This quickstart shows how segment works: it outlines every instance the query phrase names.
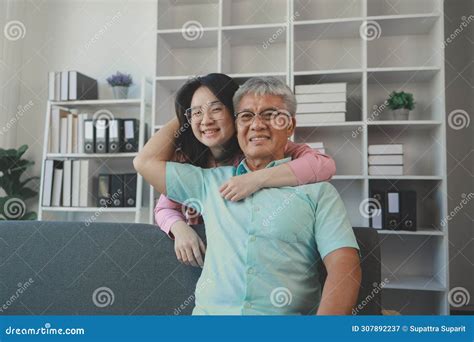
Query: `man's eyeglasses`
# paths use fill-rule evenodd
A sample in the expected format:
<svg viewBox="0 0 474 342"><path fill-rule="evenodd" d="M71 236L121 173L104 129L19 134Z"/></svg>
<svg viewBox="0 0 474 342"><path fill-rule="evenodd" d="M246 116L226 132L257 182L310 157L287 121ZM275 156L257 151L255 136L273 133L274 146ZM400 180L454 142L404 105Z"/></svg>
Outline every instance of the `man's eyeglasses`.
<svg viewBox="0 0 474 342"><path fill-rule="evenodd" d="M280 109L270 108L272 109L267 109L257 114L251 111L246 110L239 112L235 114L236 119L236 123L241 126L250 126L258 115L259 119L265 123L270 124L274 127L278 129L283 129L287 127L291 122L292 115L286 110Z"/></svg>
<svg viewBox="0 0 474 342"><path fill-rule="evenodd" d="M224 104L219 101L214 101L201 106L197 106L186 109L185 114L188 121L194 123L200 123L203 119L205 112L211 120L221 120L225 118L226 113Z"/></svg>

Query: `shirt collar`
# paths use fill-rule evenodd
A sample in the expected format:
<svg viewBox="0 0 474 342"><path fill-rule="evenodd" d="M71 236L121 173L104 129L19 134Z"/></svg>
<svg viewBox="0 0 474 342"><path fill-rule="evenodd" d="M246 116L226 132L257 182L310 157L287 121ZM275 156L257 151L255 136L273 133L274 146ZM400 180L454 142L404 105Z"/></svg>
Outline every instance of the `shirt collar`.
<svg viewBox="0 0 474 342"><path fill-rule="evenodd" d="M252 172L248 167L245 161L245 157L239 164L237 167L236 171L236 175L242 175L247 173ZM287 157L282 159L273 161L268 164L265 168L269 168L280 165L287 162L291 161L291 157Z"/></svg>

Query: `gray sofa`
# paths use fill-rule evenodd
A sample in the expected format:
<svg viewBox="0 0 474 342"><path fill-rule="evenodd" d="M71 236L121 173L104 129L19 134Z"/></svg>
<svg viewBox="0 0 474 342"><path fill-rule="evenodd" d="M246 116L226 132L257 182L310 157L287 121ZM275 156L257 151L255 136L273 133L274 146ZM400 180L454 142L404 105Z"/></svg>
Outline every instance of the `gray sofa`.
<svg viewBox="0 0 474 342"><path fill-rule="evenodd" d="M194 289L201 269L180 264L176 259L172 241L155 226L144 224L114 223L94 223L86 226L83 222L11 221L0 221L0 315L189 315L194 305ZM361 247L363 278L359 299L359 304L370 294L371 298L358 314L380 314L380 291L374 292L374 283L380 283L380 255L377 232L367 228L354 228L356 236ZM205 239L204 226L197 226L197 232ZM322 280L326 277L322 263L320 267Z"/></svg>

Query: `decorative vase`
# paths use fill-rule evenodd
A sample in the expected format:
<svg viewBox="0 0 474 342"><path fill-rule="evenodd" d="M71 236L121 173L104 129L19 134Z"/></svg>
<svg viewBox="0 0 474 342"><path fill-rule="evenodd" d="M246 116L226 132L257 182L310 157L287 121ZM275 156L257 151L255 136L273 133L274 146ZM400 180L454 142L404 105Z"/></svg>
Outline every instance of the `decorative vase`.
<svg viewBox="0 0 474 342"><path fill-rule="evenodd" d="M112 87L115 100L116 99L127 99L128 95L128 91L129 87L123 86L115 86L113 87Z"/></svg>
<svg viewBox="0 0 474 342"><path fill-rule="evenodd" d="M399 108L401 109L392 110L392 119L395 120L408 120L409 118L409 110L405 108Z"/></svg>

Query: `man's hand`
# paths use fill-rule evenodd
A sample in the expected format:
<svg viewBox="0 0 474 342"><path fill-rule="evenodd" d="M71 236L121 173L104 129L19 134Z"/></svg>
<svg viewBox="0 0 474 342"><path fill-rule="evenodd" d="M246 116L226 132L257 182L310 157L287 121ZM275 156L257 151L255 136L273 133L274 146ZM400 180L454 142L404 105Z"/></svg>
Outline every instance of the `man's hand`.
<svg viewBox="0 0 474 342"><path fill-rule="evenodd" d="M261 180L257 172L251 172L253 173L242 174L244 175L235 176L231 178L221 185L219 189L221 196L227 200L234 201L238 201L246 198L256 192L260 190L262 185Z"/></svg>
<svg viewBox="0 0 474 342"><path fill-rule="evenodd" d="M178 260L184 264L202 268L204 264L204 257L206 250L206 248L203 242L194 229L181 220L172 225L170 230L175 238L175 252Z"/></svg>
<svg viewBox="0 0 474 342"><path fill-rule="evenodd" d="M317 314L320 315L350 315L358 297L361 279L361 274L360 261L358 251L354 248L344 247L335 250L327 255L323 260L328 274L324 286L320 303Z"/></svg>

